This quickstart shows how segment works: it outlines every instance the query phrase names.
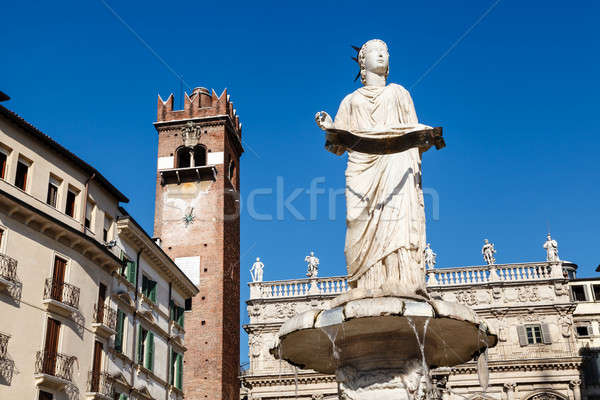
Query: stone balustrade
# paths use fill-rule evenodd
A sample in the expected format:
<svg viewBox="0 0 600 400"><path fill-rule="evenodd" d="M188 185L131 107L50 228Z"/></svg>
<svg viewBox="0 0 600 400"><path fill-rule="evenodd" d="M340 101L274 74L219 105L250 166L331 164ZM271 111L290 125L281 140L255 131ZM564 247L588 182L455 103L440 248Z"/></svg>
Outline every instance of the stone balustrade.
<svg viewBox="0 0 600 400"><path fill-rule="evenodd" d="M427 287L450 287L505 282L541 281L551 279L563 279L562 262L533 262L531 263L503 264L449 268L435 268L427 270ZM307 278L303 279L259 282L250 282L250 299L266 299L289 298L307 296L320 296L327 295L334 296L349 290L346 276L336 276L338 277Z"/></svg>
<svg viewBox="0 0 600 400"><path fill-rule="evenodd" d="M253 282L249 283L250 289L250 299L260 299L287 298L309 296L319 296L328 295L333 296L345 292L349 289L346 276L339 276L337 277L309 278L303 279L261 282Z"/></svg>
<svg viewBox="0 0 600 400"><path fill-rule="evenodd" d="M472 285L502 282L515 282L538 281L563 278L561 262L536 262L531 263L507 264L500 264L480 266L472 266L452 268L429 269L427 272L427 286L431 287L444 286L453 286Z"/></svg>

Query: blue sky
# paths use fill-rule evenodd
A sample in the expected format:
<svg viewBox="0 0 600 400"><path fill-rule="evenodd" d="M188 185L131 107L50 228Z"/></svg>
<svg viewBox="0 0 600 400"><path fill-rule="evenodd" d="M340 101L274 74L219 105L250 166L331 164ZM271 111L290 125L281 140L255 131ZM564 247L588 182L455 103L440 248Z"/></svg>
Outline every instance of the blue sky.
<svg viewBox="0 0 600 400"><path fill-rule="evenodd" d="M242 203L254 189L276 189L278 178L283 184L284 198L322 176L320 187L327 190L343 188L345 161L323 150L323 135L313 122L315 112L323 109L334 115L342 98L361 84L352 81L357 71L351 46L375 37L387 41L391 52L389 81L410 88L421 123L444 127L447 148L423 155L423 185L429 193L438 193L439 216L434 215L433 196L427 195L428 240L438 255L438 266L481 265L480 248L485 237L496 243L498 263L543 260L543 244L548 227L559 244L560 257L579 264L579 276L594 276L600 235L598 149L600 144L598 107L600 46L598 27L600 3L588 1L502 1L288 2L156 2L107 2L188 85L228 90L241 118L246 151L241 162ZM2 87L13 99L5 104L96 167L132 200L127 207L148 231L152 230L157 136L152 124L156 116L156 98L175 91L179 102L180 81L98 0L53 2L11 2L3 4ZM246 212L242 213L242 298L247 299L248 269L257 255L265 260L265 280L300 278L305 272L304 256L312 249L321 260L321 275L344 275L344 196L338 197L334 218L329 218L328 195L317 197L316 219L310 219L310 197L303 192L292 204L307 219L299 220L284 209L283 218L259 222ZM255 197L255 210L276 215L276 195Z"/></svg>

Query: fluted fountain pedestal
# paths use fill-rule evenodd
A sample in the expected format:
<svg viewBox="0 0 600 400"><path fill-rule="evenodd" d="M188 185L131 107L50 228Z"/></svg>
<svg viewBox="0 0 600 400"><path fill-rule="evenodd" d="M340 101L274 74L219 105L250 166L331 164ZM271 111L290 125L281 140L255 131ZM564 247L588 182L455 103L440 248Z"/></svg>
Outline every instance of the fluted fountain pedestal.
<svg viewBox="0 0 600 400"><path fill-rule="evenodd" d="M335 374L340 388L340 398L346 400L424 399L430 397L429 368L456 365L469 361L490 347L495 346L497 339L469 308L460 304L441 301L402 297L381 291L361 291L354 289L331 301L329 309L317 309L298 314L283 324L279 332L279 344L272 350L275 355L303 369L312 369L322 373Z"/></svg>

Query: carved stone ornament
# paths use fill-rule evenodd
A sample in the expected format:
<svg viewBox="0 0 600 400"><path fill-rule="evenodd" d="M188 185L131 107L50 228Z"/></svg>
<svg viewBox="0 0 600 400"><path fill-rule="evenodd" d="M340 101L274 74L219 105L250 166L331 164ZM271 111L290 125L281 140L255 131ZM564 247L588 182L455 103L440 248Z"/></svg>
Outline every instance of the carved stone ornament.
<svg viewBox="0 0 600 400"><path fill-rule="evenodd" d="M503 290L505 290L501 287L495 287L491 289L491 293L494 300L500 300L503 296Z"/></svg>
<svg viewBox="0 0 600 400"><path fill-rule="evenodd" d="M190 121L181 129L181 134L183 141L185 147L193 147L197 145L199 141L201 130L194 122Z"/></svg>
<svg viewBox="0 0 600 400"><path fill-rule="evenodd" d="M296 313L295 307L295 303L278 303L275 307L275 316L281 319L287 319L293 317Z"/></svg>
<svg viewBox="0 0 600 400"><path fill-rule="evenodd" d="M554 291L556 296L560 296L567 295L568 293L568 286L561 282L555 282L554 285Z"/></svg>
<svg viewBox="0 0 600 400"><path fill-rule="evenodd" d="M520 302L535 302L540 301L540 298L538 294L538 289L535 287L521 287L523 288L518 288L518 290L517 297Z"/></svg>
<svg viewBox="0 0 600 400"><path fill-rule="evenodd" d="M461 303L469 305L478 305L478 301L475 290L461 290L456 294L456 298L459 303Z"/></svg>
<svg viewBox="0 0 600 400"><path fill-rule="evenodd" d="M260 316L262 312L262 306L258 304L255 304L247 307L248 311L248 314L252 317L256 318L260 317Z"/></svg>
<svg viewBox="0 0 600 400"><path fill-rule="evenodd" d="M543 392L544 393L539 393L529 398L529 400L563 400L563 399L555 394L551 393Z"/></svg>
<svg viewBox="0 0 600 400"><path fill-rule="evenodd" d="M571 336L571 329L573 322L571 316L570 316L565 313L561 313L561 314L558 320L561 328L561 333L563 337L567 338Z"/></svg>
<svg viewBox="0 0 600 400"><path fill-rule="evenodd" d="M544 321L543 317L537 314L536 314L534 309L530 308L529 310L528 308L528 313L526 314L519 315L518 319L523 323L534 322L542 322Z"/></svg>

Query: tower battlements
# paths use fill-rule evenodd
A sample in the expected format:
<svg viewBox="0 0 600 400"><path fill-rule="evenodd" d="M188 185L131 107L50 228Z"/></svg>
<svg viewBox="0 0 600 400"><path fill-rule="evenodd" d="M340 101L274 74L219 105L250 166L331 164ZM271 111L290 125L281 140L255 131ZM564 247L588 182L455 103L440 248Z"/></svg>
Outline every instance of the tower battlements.
<svg viewBox="0 0 600 400"><path fill-rule="evenodd" d="M174 95L171 93L165 101L158 94L157 117L157 122L164 122L208 117L227 116L230 118L235 129L241 134L241 124L238 116L234 108L226 89L218 96L214 89L210 91L202 87L195 87L191 94L184 93L184 110L174 110Z"/></svg>

